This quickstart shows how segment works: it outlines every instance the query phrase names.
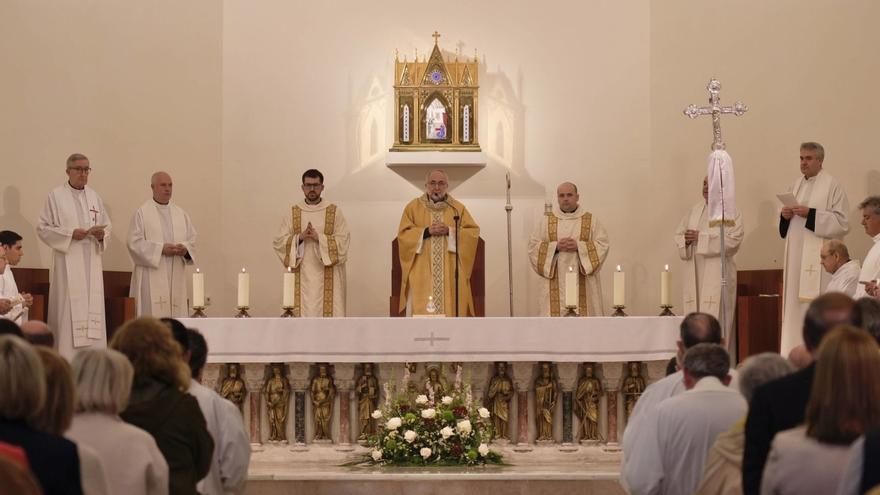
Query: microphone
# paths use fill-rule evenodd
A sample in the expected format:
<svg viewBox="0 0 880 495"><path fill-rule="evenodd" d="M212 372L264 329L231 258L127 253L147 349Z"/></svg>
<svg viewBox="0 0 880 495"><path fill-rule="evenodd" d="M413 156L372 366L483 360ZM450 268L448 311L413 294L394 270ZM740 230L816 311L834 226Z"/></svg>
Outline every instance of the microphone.
<svg viewBox="0 0 880 495"><path fill-rule="evenodd" d="M447 195L443 200L454 212L455 229L454 234L456 250L455 253L455 268L454 272L455 286L455 316L460 317L459 308L459 273L460 269L459 240L459 234L460 212L449 200Z"/></svg>
<svg viewBox="0 0 880 495"><path fill-rule="evenodd" d="M453 209L454 213L454 220L458 221L460 219L460 215L459 212L452 203L448 201L448 196L442 200L443 202Z"/></svg>

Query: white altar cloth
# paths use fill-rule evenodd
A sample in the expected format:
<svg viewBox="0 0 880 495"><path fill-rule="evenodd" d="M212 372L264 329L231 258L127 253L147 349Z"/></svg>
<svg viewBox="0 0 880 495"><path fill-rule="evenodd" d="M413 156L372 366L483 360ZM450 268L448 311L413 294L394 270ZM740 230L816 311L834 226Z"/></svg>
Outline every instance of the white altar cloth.
<svg viewBox="0 0 880 495"><path fill-rule="evenodd" d="M627 317L551 318L547 317L447 318L193 318L181 319L184 325L200 330L207 340L209 349L208 363L230 362L251 363L278 362L415 362L458 361L473 362L504 361L602 362L644 361L665 360L675 355L681 317Z"/></svg>

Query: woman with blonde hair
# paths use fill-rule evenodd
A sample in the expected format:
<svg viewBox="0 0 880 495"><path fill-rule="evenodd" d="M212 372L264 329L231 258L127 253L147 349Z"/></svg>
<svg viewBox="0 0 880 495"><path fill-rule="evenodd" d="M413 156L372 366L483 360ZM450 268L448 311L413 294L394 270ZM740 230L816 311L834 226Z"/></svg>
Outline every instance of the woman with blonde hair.
<svg viewBox="0 0 880 495"><path fill-rule="evenodd" d="M821 494L834 493L846 466L848 446L864 432L880 425L880 354L877 343L866 331L850 325L842 325L825 336L818 350L815 374L806 410L805 425L776 434L762 478L761 494Z"/></svg>
<svg viewBox="0 0 880 495"><path fill-rule="evenodd" d="M67 439L40 429L37 425L42 423L42 416L47 393L44 366L36 351L22 339L14 336L0 335L0 441L21 448L25 451L30 468L45 494L82 494L79 456L76 445Z"/></svg>
<svg viewBox="0 0 880 495"><path fill-rule="evenodd" d="M181 347L173 338L169 328L154 318L142 317L125 323L113 336L110 347L124 354L131 362L134 372L132 388L128 406L121 414L123 420L148 432L153 436L169 467L169 492L173 495L197 495L196 485L209 471L212 458L214 443L207 429L206 422L195 398L185 393L189 386L190 377L189 368L183 360Z"/></svg>
<svg viewBox="0 0 880 495"><path fill-rule="evenodd" d="M105 466L110 493L134 495L164 495L168 493L168 466L153 437L148 433L123 421L119 415L128 405L133 377L133 367L124 355L112 349L87 349L77 353L72 362L73 374L76 387L75 415L67 436L78 443L87 445L96 451Z"/></svg>

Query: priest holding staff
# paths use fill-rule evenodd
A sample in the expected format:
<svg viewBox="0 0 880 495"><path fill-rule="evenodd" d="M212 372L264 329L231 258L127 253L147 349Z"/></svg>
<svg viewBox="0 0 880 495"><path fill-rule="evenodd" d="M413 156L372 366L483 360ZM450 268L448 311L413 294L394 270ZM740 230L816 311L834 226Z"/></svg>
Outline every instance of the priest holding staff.
<svg viewBox="0 0 880 495"><path fill-rule="evenodd" d="M136 311L138 316L169 317L173 318L186 317L188 313L185 265L194 264L196 232L189 215L181 208L171 202L173 184L170 175L165 172L155 172L151 178L152 198L144 203L135 213L131 221L127 241L128 250L135 265L129 295L136 299Z"/></svg>

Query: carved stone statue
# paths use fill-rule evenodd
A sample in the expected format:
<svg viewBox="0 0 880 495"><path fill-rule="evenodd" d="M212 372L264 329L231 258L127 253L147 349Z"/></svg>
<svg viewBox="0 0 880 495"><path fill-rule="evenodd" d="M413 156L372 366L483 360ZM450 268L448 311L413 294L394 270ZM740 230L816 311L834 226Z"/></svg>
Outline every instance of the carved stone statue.
<svg viewBox="0 0 880 495"><path fill-rule="evenodd" d="M537 440L542 441L553 441L553 422L555 409L558 399L558 384L553 375L551 362L542 362L540 365L540 375L535 381L535 397Z"/></svg>
<svg viewBox="0 0 880 495"><path fill-rule="evenodd" d="M363 373L359 378L357 382L355 388L358 400L358 418L360 423L361 431L360 438L366 438L368 435L376 433L376 429L375 420L372 419L371 414L378 407L379 393L379 387L377 378L373 374L373 363L363 363Z"/></svg>
<svg viewBox="0 0 880 495"><path fill-rule="evenodd" d="M246 385L240 374L240 364L236 363L228 363L226 370L226 375L222 380L220 386L220 395L224 398L234 403L241 411L243 407L244 400L247 393Z"/></svg>
<svg viewBox="0 0 880 495"><path fill-rule="evenodd" d="M512 381L507 374L507 362L495 362L495 374L490 381L487 395L489 408L492 416L494 431L494 438L505 439L509 439L508 435L509 415L509 405L514 391Z"/></svg>
<svg viewBox="0 0 880 495"><path fill-rule="evenodd" d="M417 370L417 363L413 362L406 362L404 365L404 371L403 384L405 393L411 400L421 393L414 377Z"/></svg>
<svg viewBox="0 0 880 495"><path fill-rule="evenodd" d="M641 375L641 364L638 362L629 362L628 367L629 373L622 385L622 392L624 399L624 410L625 420L628 421L633 411L637 401L646 388L645 382Z"/></svg>
<svg viewBox="0 0 880 495"><path fill-rule="evenodd" d="M446 392L446 386L441 375L438 367L433 366L428 369L427 377L423 390L424 394L428 396L430 401L433 402L440 399Z"/></svg>
<svg viewBox="0 0 880 495"><path fill-rule="evenodd" d="M576 392L575 401L575 410L578 417L580 418L582 426L582 434L581 438L587 440L600 440L598 428L599 410L599 400L603 392L601 383L595 376L595 363L584 363L584 376L579 380Z"/></svg>
<svg viewBox="0 0 880 495"><path fill-rule="evenodd" d="M270 430L268 440L278 442L286 442L286 422L288 417L290 393L291 387L288 379L284 373L284 366L280 363L274 363L270 365L271 371L269 375L264 382L263 389L263 393L266 398L268 422Z"/></svg>
<svg viewBox="0 0 880 495"><path fill-rule="evenodd" d="M331 440L330 421L332 414L333 404L336 393L336 388L333 379L328 373L328 365L322 363L318 365L318 373L312 380L310 386L310 394L312 405L315 435L313 440Z"/></svg>

